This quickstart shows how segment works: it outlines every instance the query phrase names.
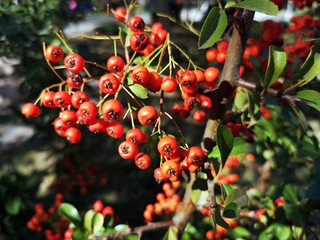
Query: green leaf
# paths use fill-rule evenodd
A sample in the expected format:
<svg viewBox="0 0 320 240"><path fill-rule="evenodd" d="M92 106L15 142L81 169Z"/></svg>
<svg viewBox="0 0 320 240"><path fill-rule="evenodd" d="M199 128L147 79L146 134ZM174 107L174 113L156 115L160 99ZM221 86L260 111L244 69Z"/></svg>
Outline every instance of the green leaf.
<svg viewBox="0 0 320 240"><path fill-rule="evenodd" d="M93 216L92 223L92 228L94 233L97 233L102 227L104 222L104 218L102 214L99 212L98 212Z"/></svg>
<svg viewBox="0 0 320 240"><path fill-rule="evenodd" d="M129 86L130 89L135 95L136 96L142 99L147 99L148 97L148 90L146 88L139 84L134 84Z"/></svg>
<svg viewBox="0 0 320 240"><path fill-rule="evenodd" d="M207 202L207 198L209 194L209 191L208 190L204 191L197 189L193 189L195 190L192 190L191 198L192 202L196 205L201 206L205 205Z"/></svg>
<svg viewBox="0 0 320 240"><path fill-rule="evenodd" d="M241 8L250 10L267 14L268 15L272 15L276 16L278 13L278 9L277 5L272 2L268 0L245 0L241 2L240 2L235 5L232 6L236 8Z"/></svg>
<svg viewBox="0 0 320 240"><path fill-rule="evenodd" d="M195 181L192 186L192 189L198 189L204 191L208 189L207 180L207 175L205 173L199 172L197 175L197 177Z"/></svg>
<svg viewBox="0 0 320 240"><path fill-rule="evenodd" d="M274 223L273 226L274 224L274 228L273 232L274 231L276 236L278 240L286 240L290 239L291 233L290 227L286 225L278 223Z"/></svg>
<svg viewBox="0 0 320 240"><path fill-rule="evenodd" d="M229 203L231 204L226 205L224 209L223 210L223 216L229 218L234 218L238 217L241 209L239 205L237 203L233 202Z"/></svg>
<svg viewBox="0 0 320 240"><path fill-rule="evenodd" d="M223 198L226 199L226 198L233 190L233 188L229 185L227 185L223 183L222 182L220 186L221 190L222 194L223 194Z"/></svg>
<svg viewBox="0 0 320 240"><path fill-rule="evenodd" d="M92 232L92 220L96 212L95 211L91 209L92 210L89 210L85 213L84 218L84 228L90 232L91 230Z"/></svg>
<svg viewBox="0 0 320 240"><path fill-rule="evenodd" d="M248 197L245 191L241 189L232 189L234 190L230 192L226 198L224 202L225 207L226 206L231 203L235 203L239 205L239 207L244 207L248 205Z"/></svg>
<svg viewBox="0 0 320 240"><path fill-rule="evenodd" d="M86 239L85 234L86 236L85 232L84 232L80 229L79 228L75 228L74 230L73 228L72 239L75 240L81 240Z"/></svg>
<svg viewBox="0 0 320 240"><path fill-rule="evenodd" d="M230 129L222 124L219 124L217 128L216 135L217 144L220 152L222 163L222 167L223 167L228 157L232 150L233 146L233 137L232 132L229 130Z"/></svg>
<svg viewBox="0 0 320 240"><path fill-rule="evenodd" d="M118 224L120 225L116 225L114 228L115 231L118 232L123 232L129 229L129 226L125 224Z"/></svg>
<svg viewBox="0 0 320 240"><path fill-rule="evenodd" d="M295 189L293 185L289 184L288 184L284 187L283 194L283 195L287 201L288 201L295 204L298 203L299 199L298 201L297 189Z"/></svg>
<svg viewBox="0 0 320 240"><path fill-rule="evenodd" d="M250 231L243 227L239 226L237 226L237 227L233 229L231 233L232 235L233 237L234 235L234 239L239 239L241 237L249 239L250 235L251 235Z"/></svg>
<svg viewBox="0 0 320 240"><path fill-rule="evenodd" d="M180 239L178 235L179 231L177 227L175 226L170 226L168 230L163 239L164 240L176 240Z"/></svg>
<svg viewBox="0 0 320 240"><path fill-rule="evenodd" d="M245 142L245 140L243 138L239 137L235 137L233 141L233 146L231 151L229 155L230 156L238 155L239 154L243 153L247 150L250 145L249 143ZM215 146L209 154L208 156L212 158L221 158L220 152L218 146Z"/></svg>
<svg viewBox="0 0 320 240"><path fill-rule="evenodd" d="M205 49L211 47L220 39L224 32L227 26L228 20L225 12L217 7L213 7L210 11L205 20L200 32L200 35L198 41L198 45L199 49Z"/></svg>
<svg viewBox="0 0 320 240"><path fill-rule="evenodd" d="M269 50L269 55L267 68L266 73L263 84L263 89L265 90L268 88L276 81L283 71L286 65L286 54L284 50L270 45Z"/></svg>
<svg viewBox="0 0 320 240"><path fill-rule="evenodd" d="M77 209L72 205L68 203L62 203L59 207L58 211L59 211L60 215L61 214L69 220L69 221L77 226L80 226L81 224L81 218L79 213Z"/></svg>
<svg viewBox="0 0 320 240"><path fill-rule="evenodd" d="M14 197L9 197L6 202L5 207L6 211L11 215L15 215L19 213L21 205L21 200L19 196L12 196Z"/></svg>
<svg viewBox="0 0 320 240"><path fill-rule="evenodd" d="M220 208L216 208L214 213L214 217L215 223L226 229L230 228L229 227L228 223L224 220L221 216Z"/></svg>
<svg viewBox="0 0 320 240"><path fill-rule="evenodd" d="M304 100L306 100L305 104L306 103L309 106L314 108L319 111L320 111L320 93L314 90L303 90L298 92L297 92L295 96Z"/></svg>
<svg viewBox="0 0 320 240"><path fill-rule="evenodd" d="M320 72L320 43L319 43L312 46L309 54L307 58L301 67L294 76L293 79L295 81L305 81L304 83L299 86L303 86L313 80Z"/></svg>
<svg viewBox="0 0 320 240"><path fill-rule="evenodd" d="M237 91L234 101L233 108L234 111L242 111L247 107L248 103L248 96L244 90L239 90L241 91Z"/></svg>

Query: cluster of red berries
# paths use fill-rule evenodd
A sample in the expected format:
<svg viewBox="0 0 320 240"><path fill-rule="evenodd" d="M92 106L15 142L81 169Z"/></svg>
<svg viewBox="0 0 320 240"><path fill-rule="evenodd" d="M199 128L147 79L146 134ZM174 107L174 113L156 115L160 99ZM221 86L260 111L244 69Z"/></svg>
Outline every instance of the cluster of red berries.
<svg viewBox="0 0 320 240"><path fill-rule="evenodd" d="M95 186L104 186L108 183L107 173L101 169L99 165L94 163L89 165L84 169L79 169L77 164L72 156L66 156L61 163L61 171L58 172L56 185L55 186L56 191L70 193L74 192L78 192L82 195L86 194L89 189Z"/></svg>
<svg viewBox="0 0 320 240"><path fill-rule="evenodd" d="M292 62L294 61L294 56L298 56L302 59L306 59L310 51L311 46L315 43L312 41L305 41L305 38L312 38L316 37L316 33L315 29L319 29L320 25L320 20L314 20L310 14L306 14L302 16L295 16L291 18L290 24L287 29L287 32L291 33L294 40L283 47L289 56L288 60Z"/></svg>
<svg viewBox="0 0 320 240"><path fill-rule="evenodd" d="M27 223L27 228L32 231L40 232L44 232L45 236L47 240L59 240L63 239L63 234L68 227L69 223L65 218L60 216L57 212L57 210L61 203L63 198L62 194L56 194L55 198L55 202L46 212L43 204L39 203L34 205L35 213L32 217ZM50 223L55 223L51 226Z"/></svg>
<svg viewBox="0 0 320 240"><path fill-rule="evenodd" d="M152 222L155 215L156 216L161 216L162 214L166 214L168 215L174 213L180 205L180 196L177 192L181 185L181 181L175 181L177 182L168 183L170 182L165 182L162 186L162 188L163 192L157 193L156 198L157 202L153 204L148 204L145 209L143 213L144 219L148 222Z"/></svg>
<svg viewBox="0 0 320 240"><path fill-rule="evenodd" d="M320 0L289 0L300 9L302 9L306 7L307 8L313 7L312 6L315 1L316 3L320 3Z"/></svg>

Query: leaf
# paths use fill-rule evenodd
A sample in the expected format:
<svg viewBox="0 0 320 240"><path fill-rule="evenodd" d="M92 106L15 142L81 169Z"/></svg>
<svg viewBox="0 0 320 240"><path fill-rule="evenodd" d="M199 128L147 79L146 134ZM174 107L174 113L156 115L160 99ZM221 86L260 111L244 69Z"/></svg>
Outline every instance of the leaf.
<svg viewBox="0 0 320 240"><path fill-rule="evenodd" d="M247 0L240 2L232 6L233 7L237 8L241 8L250 10L267 14L268 15L272 15L276 16L278 13L278 9L277 5L272 2L268 0Z"/></svg>
<svg viewBox="0 0 320 240"><path fill-rule="evenodd" d="M120 225L116 225L114 228L115 231L118 232L123 232L129 229L129 226L125 224L118 224Z"/></svg>
<svg viewBox="0 0 320 240"><path fill-rule="evenodd" d="M216 208L215 211L214 215L214 219L216 223L217 224L226 229L230 228L229 227L228 223L224 220L221 216L220 208Z"/></svg>
<svg viewBox="0 0 320 240"><path fill-rule="evenodd" d="M300 68L295 74L293 78L294 81L305 81L304 83L299 86L303 86L311 81L319 74L320 74L320 43L316 43L318 44L313 45L307 58Z"/></svg>
<svg viewBox="0 0 320 240"><path fill-rule="evenodd" d="M239 205L237 204L238 203L232 202L226 206L223 210L223 216L229 218L234 218L238 217L241 209Z"/></svg>
<svg viewBox="0 0 320 240"><path fill-rule="evenodd" d="M304 100L306 100L305 104L306 103L309 106L314 108L319 111L320 111L320 93L314 90L303 90L298 92L297 92L295 96Z"/></svg>
<svg viewBox="0 0 320 240"><path fill-rule="evenodd" d="M220 186L221 190L222 194L223 194L223 198L226 199L226 198L233 190L234 189L230 186L223 183L222 182Z"/></svg>
<svg viewBox="0 0 320 240"><path fill-rule="evenodd" d="M148 97L148 90L146 88L139 84L134 84L129 86L130 89L135 95L136 96L142 99L147 99Z"/></svg>
<svg viewBox="0 0 320 240"><path fill-rule="evenodd" d="M209 191L208 190L204 191L202 191L198 189L193 189L195 190L192 190L191 198L192 202L196 205L201 206L205 205L207 202L207 198L209 194Z"/></svg>
<svg viewBox="0 0 320 240"><path fill-rule="evenodd" d="M266 73L263 84L263 89L265 90L268 88L276 81L283 71L286 65L286 54L284 50L270 45L269 50L269 55L267 68Z"/></svg>
<svg viewBox="0 0 320 240"><path fill-rule="evenodd" d="M294 185L288 184L284 187L283 194L283 195L287 201L288 201L295 204L298 203L299 200L298 199L297 190L292 186Z"/></svg>
<svg viewBox="0 0 320 240"><path fill-rule="evenodd" d="M247 206L248 202L248 197L245 191L241 189L232 189L234 190L230 192L226 198L224 202L225 207L226 206L231 203L235 203L239 205L239 207L243 207Z"/></svg>
<svg viewBox="0 0 320 240"><path fill-rule="evenodd" d="M228 20L225 12L217 7L213 7L210 11L205 20L202 26L199 37L198 41L198 45L199 49L205 49L211 47L220 39L224 32L227 26Z"/></svg>
<svg viewBox="0 0 320 240"><path fill-rule="evenodd" d="M243 153L247 150L250 145L249 143L245 142L245 140L243 138L239 137L235 137L233 140L233 146L231 151L229 155L230 156L238 155L239 154ZM218 146L215 146L209 154L208 156L211 158L221 158L220 152Z"/></svg>
<svg viewBox="0 0 320 240"><path fill-rule="evenodd" d="M21 205L21 200L19 196L12 196L14 197L9 197L6 202L5 207L6 211L11 215L15 215L19 213Z"/></svg>
<svg viewBox="0 0 320 240"><path fill-rule="evenodd" d="M204 191L208 189L207 180L207 175L205 173L199 172L197 175L197 177L195 181L192 186L192 189L198 189Z"/></svg>
<svg viewBox="0 0 320 240"><path fill-rule="evenodd" d="M85 234L81 229L77 228L75 228L74 230L73 228L72 239L75 240L81 240L86 239Z"/></svg>
<svg viewBox="0 0 320 240"><path fill-rule="evenodd" d="M217 128L216 135L217 144L220 152L222 163L222 167L223 167L228 157L232 150L233 146L233 137L232 132L229 130L230 129L222 124L219 124Z"/></svg>
<svg viewBox="0 0 320 240"><path fill-rule="evenodd" d="M92 228L94 233L97 233L102 227L104 222L104 218L102 214L100 212L96 212L92 219Z"/></svg>
<svg viewBox="0 0 320 240"><path fill-rule="evenodd" d="M92 210L89 210L85 213L84 218L84 228L90 232L91 230L92 232L92 220L96 212L95 211L91 209Z"/></svg>
<svg viewBox="0 0 320 240"><path fill-rule="evenodd" d="M178 236L179 231L177 227L175 226L170 226L168 230L163 239L164 240L176 240L181 239Z"/></svg>
<svg viewBox="0 0 320 240"><path fill-rule="evenodd" d="M60 215L61 214L69 220L69 221L77 226L80 226L81 224L81 218L79 213L77 209L72 205L68 203L62 203L59 207L58 211L59 211Z"/></svg>

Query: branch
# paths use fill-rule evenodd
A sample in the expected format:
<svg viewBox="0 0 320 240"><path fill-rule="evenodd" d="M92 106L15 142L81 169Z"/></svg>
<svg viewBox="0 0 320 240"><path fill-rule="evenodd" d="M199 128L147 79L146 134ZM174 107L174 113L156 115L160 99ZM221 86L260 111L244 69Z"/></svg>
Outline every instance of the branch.
<svg viewBox="0 0 320 240"><path fill-rule="evenodd" d="M277 90L272 88L268 88L267 90L266 88L265 94L276 97L283 100L287 101L290 105L294 106L299 102L304 102L303 100L297 97L286 93L282 91ZM255 83L246 81L242 79L239 79L235 81L235 83L236 85L244 88L250 90L254 91L261 92L263 91L263 87Z"/></svg>
<svg viewBox="0 0 320 240"><path fill-rule="evenodd" d="M123 232L119 232L113 233L108 234L101 237L93 237L92 240L107 240L114 239L129 235L134 234L141 236L143 232L150 231L158 229L170 227L172 224L173 223L172 220L168 220L170 221L157 222L153 223L148 223L147 225L131 228L130 228Z"/></svg>
<svg viewBox="0 0 320 240"><path fill-rule="evenodd" d="M243 54L246 44L252 21L254 16L254 11L244 10L241 17L233 22L232 29L232 35L230 39L226 58L223 69L221 73L221 80L217 89L213 91L208 93L212 100L213 104L212 112L210 114L204 133L202 141L202 147L205 151L209 152L214 147L215 143L215 135L216 129L219 123L224 117L226 110L227 105L231 96L233 90L235 86L235 79L239 79L239 68L242 62L242 58Z"/></svg>
<svg viewBox="0 0 320 240"><path fill-rule="evenodd" d="M241 22L233 22L233 29L231 38L229 44L228 50L224 67L221 74L221 79L224 79L220 83L217 90L208 93L212 100L213 104L212 110L204 132L202 143L202 147L206 152L210 151L215 144L215 132L219 122L224 117L226 110L226 106L232 93L235 84L234 80L239 78L239 67L242 61L242 57L251 25L252 19L253 21L254 12L245 10L242 15ZM182 234L190 216L196 208L195 204L191 201L192 186L196 178L195 173L191 173L182 204L181 208L177 212L173 219L173 223L179 230L179 234Z"/></svg>

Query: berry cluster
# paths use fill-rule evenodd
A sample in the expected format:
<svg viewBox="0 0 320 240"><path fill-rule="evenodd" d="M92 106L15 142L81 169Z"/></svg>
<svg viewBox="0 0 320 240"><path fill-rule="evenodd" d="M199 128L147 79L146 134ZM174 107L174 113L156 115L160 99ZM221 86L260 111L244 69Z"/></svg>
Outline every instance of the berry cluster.
<svg viewBox="0 0 320 240"><path fill-rule="evenodd" d="M162 188L163 192L157 193L156 198L157 202L153 204L148 204L145 209L143 213L144 219L148 222L152 222L155 215L156 216L161 216L163 213L168 215L174 213L177 208L179 208L180 202L180 196L177 192L181 185L181 181L175 181L177 182L168 183L170 182L165 182L162 186Z"/></svg>
<svg viewBox="0 0 320 240"><path fill-rule="evenodd" d="M314 2L319 3L320 3L320 0L291 0L292 4L296 5L299 9L308 8L310 8L313 4Z"/></svg>
<svg viewBox="0 0 320 240"><path fill-rule="evenodd" d="M27 228L32 231L40 232L44 232L45 236L47 240L61 240L64 233L68 227L69 223L65 218L60 216L57 211L58 208L62 202L62 198L63 198L62 194L56 194L55 198L55 202L46 212L43 204L39 203L34 206L35 213L27 223ZM52 226L51 223L55 223Z"/></svg>

